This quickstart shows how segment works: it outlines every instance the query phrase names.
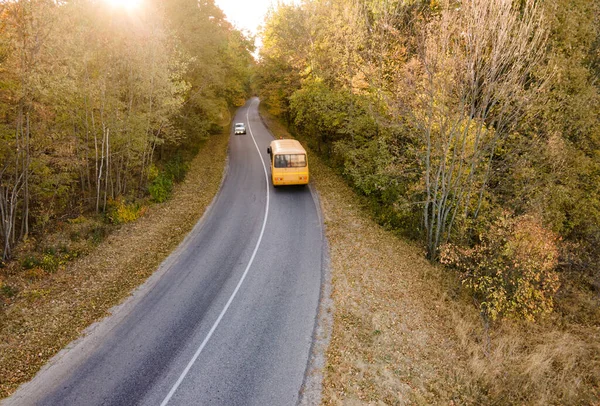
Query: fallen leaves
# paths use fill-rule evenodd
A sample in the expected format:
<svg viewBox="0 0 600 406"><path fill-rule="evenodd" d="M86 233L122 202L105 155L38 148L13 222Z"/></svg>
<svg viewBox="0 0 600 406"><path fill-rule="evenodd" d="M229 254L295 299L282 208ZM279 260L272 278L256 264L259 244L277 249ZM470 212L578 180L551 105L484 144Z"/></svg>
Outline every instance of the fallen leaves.
<svg viewBox="0 0 600 406"><path fill-rule="evenodd" d="M228 133L210 137L193 161L185 181L176 186L171 200L148 208L145 216L132 223L124 225L109 236L87 255L67 264L45 278L37 278L37 274L32 274L31 283L27 290L17 295L0 315L0 397L8 396L22 383L30 379L57 352L80 335L83 330L92 323L106 316L109 309L124 300L134 288L144 282L193 227L210 203L219 188L227 155Z"/></svg>
<svg viewBox="0 0 600 406"><path fill-rule="evenodd" d="M423 259L422 248L405 241L374 223L363 203L337 174L327 166L313 153L311 157L311 178L319 193L330 252L334 314L333 332L327 354L323 395L323 404L446 404L453 399L461 399L459 380L467 374L458 339L452 333L452 311L445 305L441 270ZM282 126L266 115L265 119L276 136L290 137Z"/></svg>

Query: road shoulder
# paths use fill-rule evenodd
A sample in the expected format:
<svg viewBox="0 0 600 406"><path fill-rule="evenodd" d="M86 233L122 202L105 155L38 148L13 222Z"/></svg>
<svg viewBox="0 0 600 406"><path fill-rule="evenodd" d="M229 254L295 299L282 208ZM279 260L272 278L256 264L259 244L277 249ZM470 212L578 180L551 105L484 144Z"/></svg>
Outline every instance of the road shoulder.
<svg viewBox="0 0 600 406"><path fill-rule="evenodd" d="M327 349L321 404L357 404L382 402L386 404L433 404L464 401L469 398L469 387L472 383L461 340L457 334L456 323L465 316L448 295L452 283L440 268L427 262L420 247L403 240L375 223L359 198L333 170L328 167L314 153L309 157L312 182L319 194L329 251L332 283L333 325L331 341ZM289 136L285 128L263 111L265 121L276 136Z"/></svg>
<svg viewBox="0 0 600 406"><path fill-rule="evenodd" d="M11 306L1 320L0 330L3 340L0 346L0 396L8 396L21 384L32 378L38 370L62 349L81 335L88 326L110 314L112 308L125 300L133 290L147 280L193 228L209 206L220 187L226 163L229 132L210 137L193 161L185 180L175 187L172 199L162 204L152 206L144 217L133 223L125 225L109 236L90 254L74 262L37 285L32 285L29 292L22 292L23 299ZM44 295L34 294L42 290Z"/></svg>

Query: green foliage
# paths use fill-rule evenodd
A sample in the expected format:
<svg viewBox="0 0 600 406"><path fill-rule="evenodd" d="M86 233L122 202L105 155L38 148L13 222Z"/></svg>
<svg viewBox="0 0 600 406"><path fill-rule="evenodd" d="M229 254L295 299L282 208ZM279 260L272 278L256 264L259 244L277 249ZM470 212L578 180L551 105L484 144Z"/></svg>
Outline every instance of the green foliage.
<svg viewBox="0 0 600 406"><path fill-rule="evenodd" d="M106 237L108 235L108 231L106 227L105 226L100 224L96 224L91 228L90 233L93 244L97 245L101 243Z"/></svg>
<svg viewBox="0 0 600 406"><path fill-rule="evenodd" d="M46 247L43 252L35 255L27 255L21 262L21 268L28 272L24 275L30 279L37 279L41 277L46 273L55 273L60 267L64 265L70 260L78 255L72 255L66 247L60 247L58 250L54 247Z"/></svg>
<svg viewBox="0 0 600 406"><path fill-rule="evenodd" d="M407 235L415 236L418 232L418 221L414 222L416 205L410 204L410 199L414 198L412 185L419 180L415 175L416 170L407 171L408 166L414 168L419 164L411 150L412 142L407 129L401 126L383 126L378 123L375 108L376 104L366 95L358 95L342 90L332 90L321 81L305 83L302 88L294 93L290 99L290 114L299 133L306 138L309 146L326 156L332 165L337 166L353 187L361 194L368 197L378 222L383 225L397 229Z"/></svg>
<svg viewBox="0 0 600 406"><path fill-rule="evenodd" d="M11 298L17 295L18 291L19 290L14 287L3 283L0 283L0 293L7 298Z"/></svg>
<svg viewBox="0 0 600 406"><path fill-rule="evenodd" d="M299 130L316 142L316 149L320 152L324 152L328 154L332 143L343 136L349 113L348 109L350 100L347 94L343 92L329 90L321 81L308 83L290 97L290 108L294 123Z"/></svg>
<svg viewBox="0 0 600 406"><path fill-rule="evenodd" d="M161 203L169 199L172 192L174 183L183 181L189 168L189 162L184 160L181 154L177 154L166 163L162 171L154 166L151 167L149 174L149 179L150 183L148 189L153 201Z"/></svg>
<svg viewBox="0 0 600 406"><path fill-rule="evenodd" d="M27 255L22 261L21 265L23 269L31 269L37 267L40 263L36 257L32 255Z"/></svg>
<svg viewBox="0 0 600 406"><path fill-rule="evenodd" d="M557 236L542 226L539 220L532 216L527 215L511 217L505 213L480 237L481 241L474 248L463 248L449 243L442 248L441 262L458 270L464 284L472 290L478 300L482 313L489 319L493 321L505 316L521 318L532 321L538 316L551 312L553 308L553 298L560 285L558 275L555 271L558 261Z"/></svg>
<svg viewBox="0 0 600 406"><path fill-rule="evenodd" d="M320 151L360 194L367 196L378 222L427 241L433 259L437 257L436 245L448 242L473 248L484 261L480 235L486 235L500 212L530 213L568 243L558 266L587 276L589 291L596 290L600 274L600 114L600 22L600 2L586 0L521 3L524 8L515 13L511 11L511 35L497 29L509 22L502 17L499 24L489 24L489 19L506 15L508 2L364 2L309 0L299 5L281 5L273 9L265 21L260 63L256 74L259 94L271 113L283 117L312 148ZM538 298L540 309L528 306L532 295L511 293L506 286L496 294L519 299L497 299L487 312L491 315L518 314L527 318L550 309L551 288ZM482 283L491 288L502 285L499 271L490 276L480 269ZM517 39L547 44L539 47L523 46L509 54ZM513 286L530 286L535 276L521 269L524 279ZM528 16L539 15L526 7L542 7L543 18L526 24ZM484 301L484 285L479 285L478 297ZM479 24L481 15L488 15L488 24ZM517 35L523 30L531 30L532 35ZM437 227L441 232L422 232ZM477 269L473 258L469 268Z"/></svg>
<svg viewBox="0 0 600 406"><path fill-rule="evenodd" d="M148 188L150 194L152 198L155 202L160 203L165 202L170 196L172 192L173 186L173 180L165 172L161 172L150 184Z"/></svg>
<svg viewBox="0 0 600 406"><path fill-rule="evenodd" d="M384 203L389 205L396 201L399 193L392 192L392 188L393 178L390 174L385 172L389 162L392 160L388 149L383 139L375 139L364 143L361 148L357 148L351 143L341 141L336 144L336 150L344 159L344 173L358 190L366 196L381 195L384 193L388 196Z"/></svg>
<svg viewBox="0 0 600 406"><path fill-rule="evenodd" d="M189 163L184 161L180 153L176 155L176 156L169 160L165 166L165 176L175 182L178 183L184 180L186 174L189 168Z"/></svg>
<svg viewBox="0 0 600 406"><path fill-rule="evenodd" d="M301 6L280 4L277 9L270 12L265 22L262 33L263 45L261 49L261 66L256 75L256 80L261 99L268 107L272 114L283 117L286 121L291 122L290 111L290 98L294 92L300 88L302 78L308 76L311 70L310 53L310 42L311 30L308 19L308 13Z"/></svg>
<svg viewBox="0 0 600 406"><path fill-rule="evenodd" d="M63 265L65 261L62 260L59 255L50 253L45 253L42 257L40 264L40 268L49 273L55 273L59 268L59 266Z"/></svg>
<svg viewBox="0 0 600 406"><path fill-rule="evenodd" d="M186 95L187 103L182 107L178 125L190 135L199 131L207 135L212 123L223 123L228 118L228 107L243 104L250 94L250 79L254 62L251 54L254 50L252 40L233 28L213 0L204 1L200 6L197 1L183 0L173 0L163 4L169 28L176 34L183 52L192 58L183 77L189 85Z"/></svg>

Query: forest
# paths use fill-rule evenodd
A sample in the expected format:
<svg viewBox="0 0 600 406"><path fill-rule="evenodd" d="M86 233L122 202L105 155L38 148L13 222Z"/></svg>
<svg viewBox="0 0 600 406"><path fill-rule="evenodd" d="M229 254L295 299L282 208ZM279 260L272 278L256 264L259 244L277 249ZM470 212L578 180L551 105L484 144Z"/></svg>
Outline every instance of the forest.
<svg viewBox="0 0 600 406"><path fill-rule="evenodd" d="M449 275L443 303L457 330L448 331L465 347L459 359L468 361L471 387L457 385L457 391L475 404L589 404L597 400L600 386L600 35L600 2L593 0L308 0L276 3L261 28L262 46L255 62L253 38L233 27L212 0L146 0L144 7L134 13L103 0L5 0L0 7L0 303L36 301L43 288L19 297L19 288L30 282L41 285L66 263L101 242L105 227L137 220L151 202L166 202L204 142L230 122L232 111L255 93L270 116L275 117L349 184L379 225L417 246L429 265ZM59 228L68 246L43 241ZM369 331L365 340L373 344L383 335L380 329ZM431 292L446 286L432 276ZM335 359L329 359L326 374L332 372Z"/></svg>
<svg viewBox="0 0 600 406"><path fill-rule="evenodd" d="M193 0L147 1L140 10L129 10L102 0L13 0L0 3L0 237L2 261L10 261L19 242L31 242L55 227L56 223L86 215L96 215L114 223L125 222L140 215L143 199L161 202L167 199L174 183L182 179L188 162L204 139L228 123L231 108L242 105L249 95L254 46L251 38L233 27L212 0L199 3Z"/></svg>
<svg viewBox="0 0 600 406"><path fill-rule="evenodd" d="M563 297L562 307L577 307L578 317L599 322L597 304L600 285L600 3L589 0L532 1L494 0L397 1L309 0L297 5L281 5L266 18L256 79L260 96L270 113L280 118L347 180L357 193L366 196L379 223L423 244L428 259L455 270L463 286L470 290L486 324L505 319L537 320L557 310L557 297ZM570 300L582 293L588 300Z"/></svg>

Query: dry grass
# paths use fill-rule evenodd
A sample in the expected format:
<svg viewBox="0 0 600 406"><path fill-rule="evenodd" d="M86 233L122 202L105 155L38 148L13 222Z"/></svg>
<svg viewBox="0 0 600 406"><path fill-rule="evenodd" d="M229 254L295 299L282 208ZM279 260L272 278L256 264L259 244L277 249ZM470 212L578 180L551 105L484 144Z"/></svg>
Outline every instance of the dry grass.
<svg viewBox="0 0 600 406"><path fill-rule="evenodd" d="M471 379L478 388L476 400L490 404L527 404L546 405L550 404L587 405L599 404L600 394L598 390L600 375L600 336L591 329L567 331L552 324L532 325L520 325L507 323L492 331L487 352L485 345L477 344L466 333L461 337L464 350L468 353L469 365L472 372ZM457 329L458 333L473 331L477 326L466 324Z"/></svg>
<svg viewBox="0 0 600 406"><path fill-rule="evenodd" d="M19 293L0 314L0 397L8 396L22 383L32 378L42 365L67 344L79 336L87 326L107 315L109 309L124 300L136 286L142 284L189 232L211 202L219 187L227 154L228 133L213 137L206 143L193 161L185 181L175 187L173 198L166 203L150 207L145 216L134 223L125 225L110 235L93 251L54 273L41 278L25 278L19 275L11 276L10 285L19 287Z"/></svg>
<svg viewBox="0 0 600 406"><path fill-rule="evenodd" d="M451 404L582 404L600 404L600 328L562 323L558 317L536 324L506 322L487 331L469 298L450 273L440 266L435 266L424 259L424 252L419 246L405 241L374 223L362 199L356 196L344 181L312 153L310 159L312 180L319 191L330 249L334 307L334 323L330 346L328 350L323 395L323 404ZM289 136L285 128L261 109L269 128L278 136Z"/></svg>

